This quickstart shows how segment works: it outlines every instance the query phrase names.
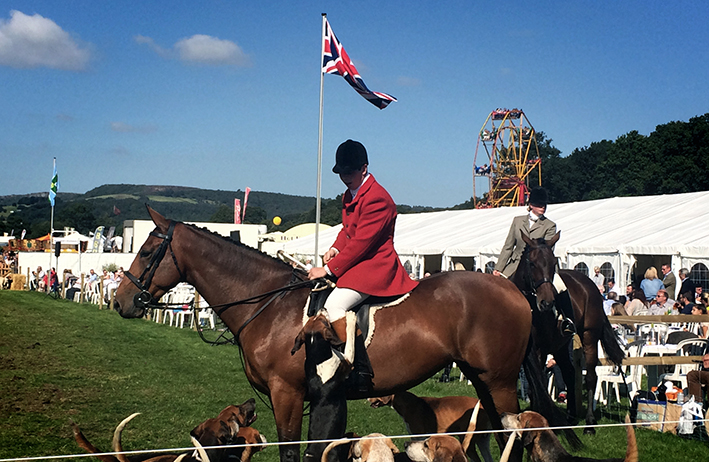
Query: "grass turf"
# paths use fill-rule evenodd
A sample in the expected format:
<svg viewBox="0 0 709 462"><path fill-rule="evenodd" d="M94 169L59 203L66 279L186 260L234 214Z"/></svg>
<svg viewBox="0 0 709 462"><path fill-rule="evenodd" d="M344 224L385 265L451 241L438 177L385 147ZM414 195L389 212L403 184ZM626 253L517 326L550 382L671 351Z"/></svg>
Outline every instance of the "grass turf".
<svg viewBox="0 0 709 462"><path fill-rule="evenodd" d="M75 445L68 419L78 423L90 441L102 450L109 450L113 429L122 419L135 411L143 414L131 422L123 434L124 447L129 450L191 446L188 434L192 428L230 404L237 404L257 395L246 380L236 346L213 347L202 342L194 331L178 329L144 320L124 320L115 312L99 311L96 306L51 299L40 293L0 291L0 458L67 455L83 452ZM709 460L709 449L705 443L686 440L673 435L638 429L637 434L641 461L665 460L686 461ZM391 408L374 410L361 400L349 402L348 429L362 435L374 432L396 435L406 434L404 423ZM599 429L597 436L580 436L586 446L576 454L590 457L623 457L626 445L625 432L622 428ZM461 382L443 383L430 379L411 390L421 396L436 396L474 394L473 388ZM257 398L258 419L254 426L272 442L277 440L273 416L266 404ZM277 462L278 450L272 446L254 457L254 462ZM493 443L492 454L499 454ZM304 424L304 437L307 429L307 418ZM402 448L404 440L396 440Z"/></svg>

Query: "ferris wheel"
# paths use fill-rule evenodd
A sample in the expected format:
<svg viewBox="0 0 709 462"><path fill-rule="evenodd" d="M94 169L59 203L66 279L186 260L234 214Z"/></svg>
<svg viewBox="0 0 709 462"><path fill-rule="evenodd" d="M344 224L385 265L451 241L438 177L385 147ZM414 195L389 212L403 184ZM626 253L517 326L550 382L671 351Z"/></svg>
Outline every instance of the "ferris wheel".
<svg viewBox="0 0 709 462"><path fill-rule="evenodd" d="M475 208L491 208L524 205L529 190L532 186L541 185L541 162L534 129L522 110L498 108L490 113L479 133L475 155L473 174L473 198ZM482 200L477 198L479 188L482 193Z"/></svg>

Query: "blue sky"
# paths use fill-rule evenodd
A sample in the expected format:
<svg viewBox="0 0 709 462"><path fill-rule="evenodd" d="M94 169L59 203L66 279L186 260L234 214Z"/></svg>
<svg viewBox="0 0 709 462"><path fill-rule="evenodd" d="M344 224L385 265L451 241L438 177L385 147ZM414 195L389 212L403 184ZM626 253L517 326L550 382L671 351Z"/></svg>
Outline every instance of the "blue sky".
<svg viewBox="0 0 709 462"><path fill-rule="evenodd" d="M647 136L657 125L709 113L709 3L701 1L550 2L396 1L389 2L259 1L9 1L0 3L0 161L4 167L0 195L48 191L53 157L57 157L61 192L83 192L106 183L167 184L226 190L245 189L314 196L316 187L321 13L327 13L331 25L370 89L395 95L399 101L380 111L353 91L340 76L324 76L323 197L333 197L345 188L331 170L337 145L348 138L363 141L369 152L370 170L400 204L453 206L472 196L472 169L478 133L490 111L498 107L522 108L537 131L544 131L565 155L596 140L613 139L634 129Z"/></svg>

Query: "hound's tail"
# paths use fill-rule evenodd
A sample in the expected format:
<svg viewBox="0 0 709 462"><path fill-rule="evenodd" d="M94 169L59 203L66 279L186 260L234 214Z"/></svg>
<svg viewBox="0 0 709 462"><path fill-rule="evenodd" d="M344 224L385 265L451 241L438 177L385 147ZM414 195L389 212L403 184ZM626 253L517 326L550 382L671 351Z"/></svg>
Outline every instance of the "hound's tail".
<svg viewBox="0 0 709 462"><path fill-rule="evenodd" d="M638 462L639 457L638 454L638 448L634 428L631 424L630 415L626 415L625 420L626 424L629 424L626 426L627 438L627 447L625 459L625 462Z"/></svg>

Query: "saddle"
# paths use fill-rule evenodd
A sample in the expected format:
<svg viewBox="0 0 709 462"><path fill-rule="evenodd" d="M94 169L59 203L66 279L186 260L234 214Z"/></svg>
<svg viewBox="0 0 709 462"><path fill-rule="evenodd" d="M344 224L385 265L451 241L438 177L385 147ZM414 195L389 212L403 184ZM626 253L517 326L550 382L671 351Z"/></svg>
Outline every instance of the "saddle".
<svg viewBox="0 0 709 462"><path fill-rule="evenodd" d="M408 295L397 295L384 297L370 296L361 303L355 306L351 311L355 312L356 316L356 323L363 335L365 339L371 340L370 330L374 330L370 323L370 309L378 309L391 304ZM334 288L327 285L320 286L318 285L311 290L307 311L307 316L311 317L315 315L324 308L325 301L328 297Z"/></svg>

